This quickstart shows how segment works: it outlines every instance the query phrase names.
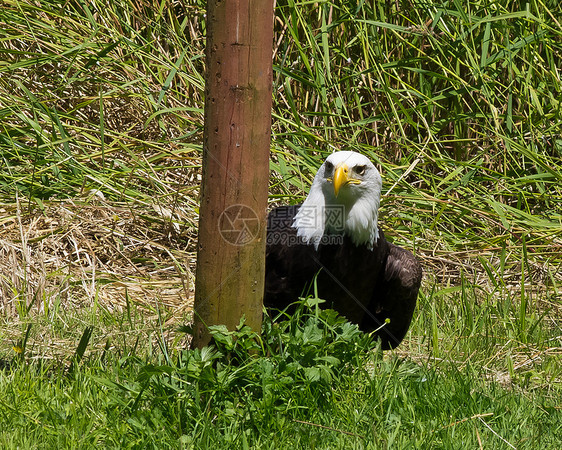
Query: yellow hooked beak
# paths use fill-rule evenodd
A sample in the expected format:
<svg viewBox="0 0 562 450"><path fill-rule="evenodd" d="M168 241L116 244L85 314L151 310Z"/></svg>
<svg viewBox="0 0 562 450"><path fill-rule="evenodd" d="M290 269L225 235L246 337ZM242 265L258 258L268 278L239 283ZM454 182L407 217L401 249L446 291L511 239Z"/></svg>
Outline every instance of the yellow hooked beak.
<svg viewBox="0 0 562 450"><path fill-rule="evenodd" d="M341 187L351 182L353 180L349 176L349 169L347 164L342 164L337 167L334 174L333 181L334 191L337 198Z"/></svg>

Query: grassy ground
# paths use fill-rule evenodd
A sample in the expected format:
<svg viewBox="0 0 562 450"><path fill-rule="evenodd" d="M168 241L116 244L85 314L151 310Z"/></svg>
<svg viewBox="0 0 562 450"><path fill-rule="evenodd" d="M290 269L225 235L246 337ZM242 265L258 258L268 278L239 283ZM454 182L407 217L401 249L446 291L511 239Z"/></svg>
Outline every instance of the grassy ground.
<svg viewBox="0 0 562 450"><path fill-rule="evenodd" d="M354 149L370 156L383 173L382 225L390 239L414 251L423 263L425 276L412 329L400 348L383 356L354 328L303 306L304 319L266 328L258 341L243 326L234 335L217 330L218 349L186 352L186 338L179 326L190 321L201 157L205 20L203 2L25 2L7 0L0 10L0 442L2 448L174 447L315 448L560 448L562 444L562 300L562 163L561 89L562 8L557 1L489 2L408 1L404 2L277 2L276 19L271 204L301 201L322 158L334 149Z"/></svg>

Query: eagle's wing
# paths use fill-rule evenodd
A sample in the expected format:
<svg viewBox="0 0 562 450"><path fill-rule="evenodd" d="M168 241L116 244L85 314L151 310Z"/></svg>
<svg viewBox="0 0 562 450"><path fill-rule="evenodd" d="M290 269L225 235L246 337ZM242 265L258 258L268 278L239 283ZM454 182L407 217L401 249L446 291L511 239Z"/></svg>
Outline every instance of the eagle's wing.
<svg viewBox="0 0 562 450"><path fill-rule="evenodd" d="M317 261L312 255L316 253L313 246L303 244L292 224L300 205L279 206L268 214L266 256L266 272L264 298L264 305L268 308L283 310L307 292L303 292L303 286L310 282L319 269Z"/></svg>
<svg viewBox="0 0 562 450"><path fill-rule="evenodd" d="M372 301L369 306L369 310L364 319L361 328L365 331L372 331L384 325L376 334L380 337L383 350L397 347L407 333L415 308L422 277L422 269L420 263L411 252L389 242L389 253L384 268L379 275ZM386 318L391 321L385 324Z"/></svg>

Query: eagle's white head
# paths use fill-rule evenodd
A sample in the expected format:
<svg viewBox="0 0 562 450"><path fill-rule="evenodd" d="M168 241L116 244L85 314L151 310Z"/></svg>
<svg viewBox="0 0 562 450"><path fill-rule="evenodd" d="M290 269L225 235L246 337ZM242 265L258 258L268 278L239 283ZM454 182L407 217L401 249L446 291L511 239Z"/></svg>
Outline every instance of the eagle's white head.
<svg viewBox="0 0 562 450"><path fill-rule="evenodd" d="M306 242L314 245L317 250L324 234L347 234L356 245L364 245L372 249L378 238L378 228L377 224L382 184L380 173L367 157L352 151L341 151L331 154L317 172L310 190L309 194L295 216L293 225L297 230L297 234Z"/></svg>

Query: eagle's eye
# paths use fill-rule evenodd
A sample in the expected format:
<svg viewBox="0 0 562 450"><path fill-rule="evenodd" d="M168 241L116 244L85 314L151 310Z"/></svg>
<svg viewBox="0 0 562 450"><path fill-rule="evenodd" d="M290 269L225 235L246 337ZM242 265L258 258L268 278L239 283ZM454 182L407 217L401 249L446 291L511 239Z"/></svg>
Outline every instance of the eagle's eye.
<svg viewBox="0 0 562 450"><path fill-rule="evenodd" d="M366 165L359 165L361 166L356 166L355 170L356 172L359 176L363 176L365 173L366 169Z"/></svg>
<svg viewBox="0 0 562 450"><path fill-rule="evenodd" d="M328 161L326 161L325 164L325 172L326 174L330 174L332 172L333 168L334 167L332 163Z"/></svg>

